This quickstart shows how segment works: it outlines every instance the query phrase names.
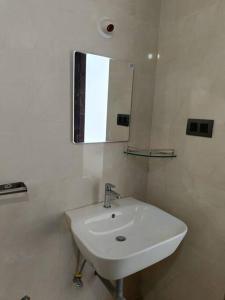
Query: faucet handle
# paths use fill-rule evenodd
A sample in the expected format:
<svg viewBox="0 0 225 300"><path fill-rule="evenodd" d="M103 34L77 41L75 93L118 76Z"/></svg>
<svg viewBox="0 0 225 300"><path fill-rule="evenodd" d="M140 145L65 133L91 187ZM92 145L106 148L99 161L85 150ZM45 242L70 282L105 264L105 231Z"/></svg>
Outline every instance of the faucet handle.
<svg viewBox="0 0 225 300"><path fill-rule="evenodd" d="M106 191L107 190L112 190L110 189L115 188L115 185L114 185L110 183L106 183L105 186Z"/></svg>

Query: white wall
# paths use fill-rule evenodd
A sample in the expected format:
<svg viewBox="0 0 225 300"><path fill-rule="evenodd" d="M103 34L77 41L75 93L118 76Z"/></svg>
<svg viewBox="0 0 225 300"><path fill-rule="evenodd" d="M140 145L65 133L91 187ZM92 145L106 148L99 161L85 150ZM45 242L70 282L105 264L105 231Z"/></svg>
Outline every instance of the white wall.
<svg viewBox="0 0 225 300"><path fill-rule="evenodd" d="M143 159L129 158L122 154L124 144L76 145L71 144L71 50L81 50L130 61L135 63L134 93L132 127L132 143L145 147L149 142L146 136L149 136L155 62L147 60L147 53L156 51L157 25L159 1L155 0L128 1L90 0L66 0L62 1L44 0L33 0L11 1L1 0L0 5L0 184L20 180L28 184L29 198L21 202L0 201L0 300L20 299L25 294L30 295L32 300L106 299L106 294L91 272L86 275L88 283L83 290L78 291L71 284L75 261L70 232L65 225L63 214L65 210L97 201L103 197L103 183L109 180L117 185L117 191L124 195L132 195L144 200L146 190L147 162ZM104 16L109 16L117 22L114 39L103 39L97 32L97 21Z"/></svg>
<svg viewBox="0 0 225 300"><path fill-rule="evenodd" d="M148 200L185 221L190 229L182 246L176 254L165 261L144 272L143 281L143 287L145 299L164 300L224 300L225 286L225 176L224 170L225 160L225 87L224 83L225 65L225 1L215 0L162 0L162 6L159 39L159 48L160 58L157 68L156 83L151 140L151 147L173 147L177 150L178 158L171 160L150 160L148 187ZM185 135L187 118L203 118L215 120L213 139L189 136Z"/></svg>

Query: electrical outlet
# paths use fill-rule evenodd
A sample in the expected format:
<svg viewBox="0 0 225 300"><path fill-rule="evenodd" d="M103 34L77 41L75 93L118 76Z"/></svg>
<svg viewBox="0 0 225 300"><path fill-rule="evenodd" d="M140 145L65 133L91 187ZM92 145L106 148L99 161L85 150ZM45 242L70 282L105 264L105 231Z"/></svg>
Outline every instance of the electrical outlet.
<svg viewBox="0 0 225 300"><path fill-rule="evenodd" d="M204 137L211 138L212 138L214 122L214 120L198 119L188 119L187 124L186 133L187 135Z"/></svg>

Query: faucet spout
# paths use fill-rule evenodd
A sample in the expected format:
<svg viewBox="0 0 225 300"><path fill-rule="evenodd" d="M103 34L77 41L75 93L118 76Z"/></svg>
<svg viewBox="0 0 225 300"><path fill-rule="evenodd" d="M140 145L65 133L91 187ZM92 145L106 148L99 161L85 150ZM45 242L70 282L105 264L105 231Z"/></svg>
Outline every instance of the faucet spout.
<svg viewBox="0 0 225 300"><path fill-rule="evenodd" d="M111 196L116 199L120 199L120 194L112 190L111 192Z"/></svg>

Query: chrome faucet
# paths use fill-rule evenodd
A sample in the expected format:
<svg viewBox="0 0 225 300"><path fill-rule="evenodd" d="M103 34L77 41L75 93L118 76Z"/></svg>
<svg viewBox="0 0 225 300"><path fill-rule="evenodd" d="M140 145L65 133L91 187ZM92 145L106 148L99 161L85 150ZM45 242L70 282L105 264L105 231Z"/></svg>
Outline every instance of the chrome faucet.
<svg viewBox="0 0 225 300"><path fill-rule="evenodd" d="M116 187L114 185L110 183L106 183L105 185L105 189L104 206L106 208L111 208L111 201L114 199L118 199L120 198L120 194L119 194L111 189Z"/></svg>

